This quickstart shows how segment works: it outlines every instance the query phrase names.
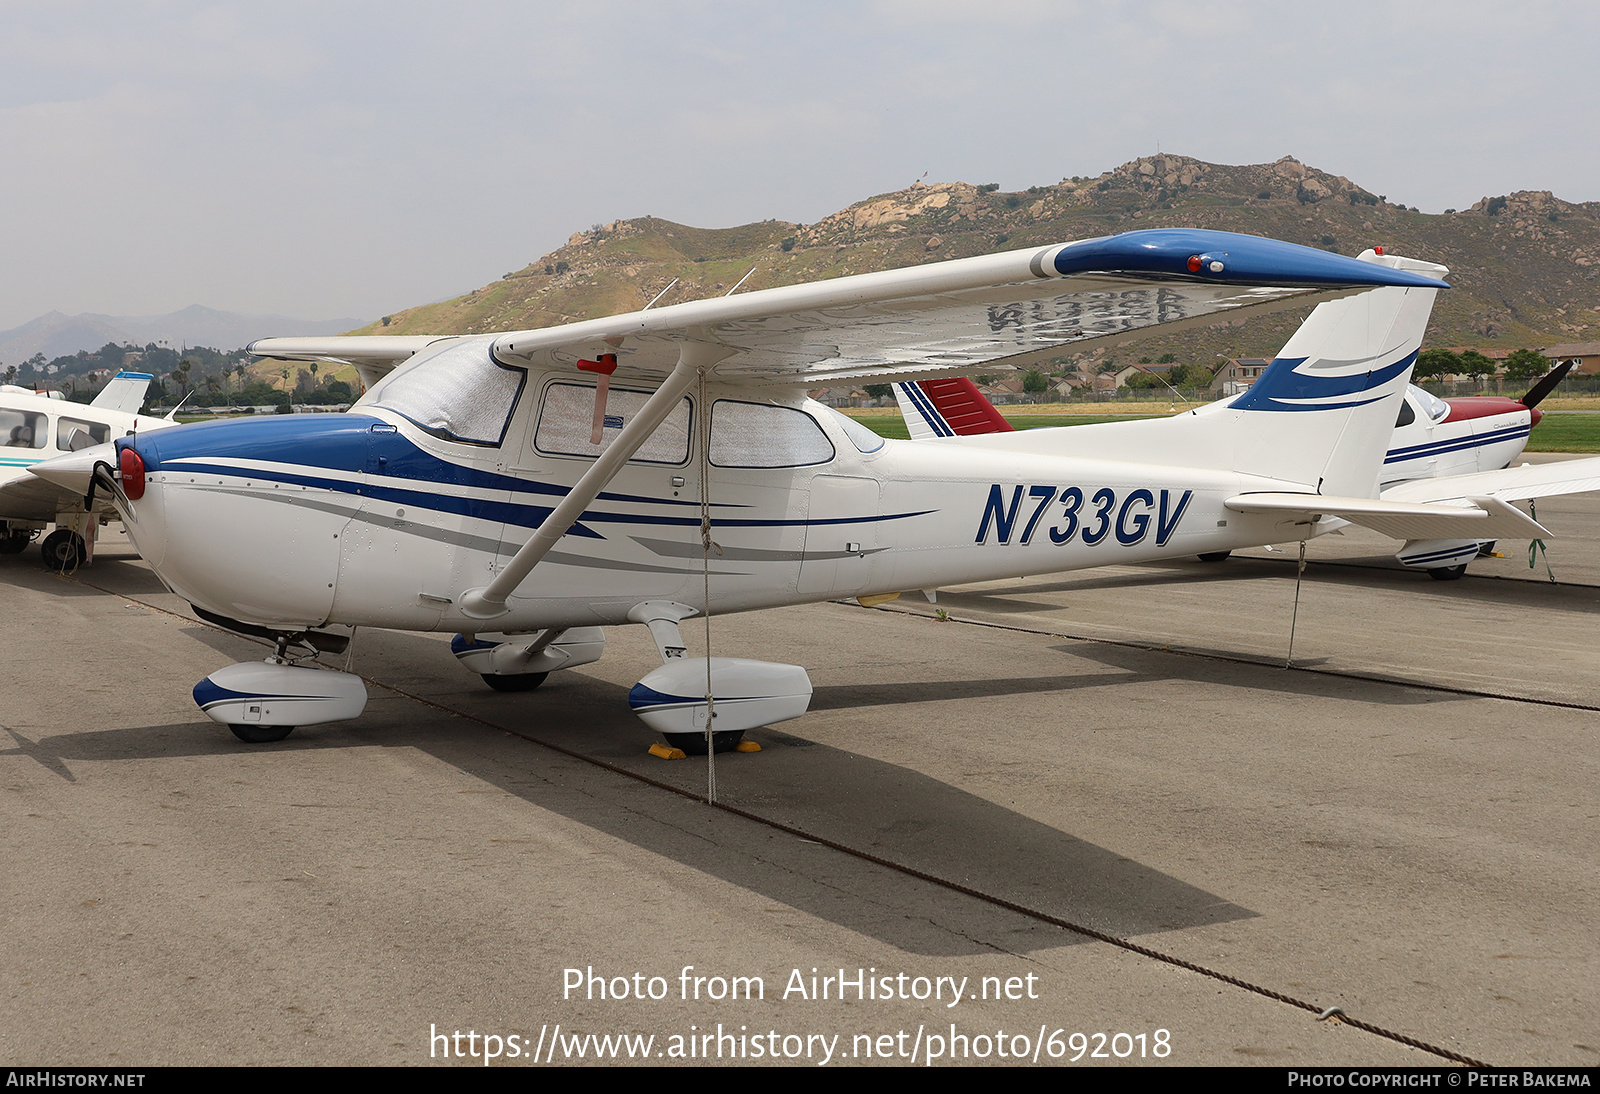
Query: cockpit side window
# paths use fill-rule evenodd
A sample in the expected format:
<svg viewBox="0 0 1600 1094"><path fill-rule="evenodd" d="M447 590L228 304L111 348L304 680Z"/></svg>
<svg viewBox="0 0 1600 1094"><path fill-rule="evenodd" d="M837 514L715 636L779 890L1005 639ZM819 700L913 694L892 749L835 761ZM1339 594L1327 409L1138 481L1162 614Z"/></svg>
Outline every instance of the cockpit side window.
<svg viewBox="0 0 1600 1094"><path fill-rule="evenodd" d="M831 462L836 453L832 443L818 422L808 414L790 407L725 400L714 402L711 421L709 458L713 465L721 467L764 468L797 467Z"/></svg>
<svg viewBox="0 0 1600 1094"><path fill-rule="evenodd" d="M591 444L596 388L594 384L563 382L551 383L546 389L534 437L534 448L543 454L597 457L613 443L650 398L650 393L612 387L607 396L600 444ZM684 397L636 451L629 462L680 465L688 460L692 421L690 400Z"/></svg>
<svg viewBox="0 0 1600 1094"><path fill-rule="evenodd" d="M360 403L394 411L436 437L470 444L500 446L519 395L528 378L525 370L501 364L493 358L491 339L478 339L450 344L431 352L426 351L379 382Z"/></svg>
<svg viewBox="0 0 1600 1094"><path fill-rule="evenodd" d="M1403 399L1401 405L1395 428L1400 428L1411 424L1416 420L1416 415L1412 405L1409 399Z"/></svg>
<svg viewBox="0 0 1600 1094"><path fill-rule="evenodd" d="M863 454L869 454L878 451L884 447L884 438L859 421L831 408L827 408L850 442Z"/></svg>

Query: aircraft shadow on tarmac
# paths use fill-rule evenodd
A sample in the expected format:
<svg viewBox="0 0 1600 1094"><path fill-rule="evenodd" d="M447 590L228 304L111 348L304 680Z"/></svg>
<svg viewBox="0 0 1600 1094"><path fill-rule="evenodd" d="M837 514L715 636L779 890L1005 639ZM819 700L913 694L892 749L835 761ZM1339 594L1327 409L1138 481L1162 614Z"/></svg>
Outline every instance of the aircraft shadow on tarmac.
<svg viewBox="0 0 1600 1094"><path fill-rule="evenodd" d="M42 590L58 596L97 596L105 594L90 584L113 588L120 594L134 596L165 593L166 589L152 571L134 554L125 550L112 550L96 556L95 560L72 574L64 576L45 569L36 547L31 546L22 553L0 557L0 580Z"/></svg>
<svg viewBox="0 0 1600 1094"><path fill-rule="evenodd" d="M1151 680L1180 680L1282 694L1399 706L1419 706L1470 701L1471 697L1416 688L1411 681L1367 679L1357 686L1346 676L1284 669L1280 663L1244 663L1239 654L1190 646L1170 652L1095 642L1078 642L1050 648L1126 671L1130 676L1112 676L1108 682L1132 679ZM1295 657L1295 669L1316 668L1330 659Z"/></svg>
<svg viewBox="0 0 1600 1094"><path fill-rule="evenodd" d="M1220 564L1187 564L1157 563L1076 572L1053 582L1037 579L1006 586L989 586L980 591L940 590L940 606L967 609L999 617L1066 612L1066 604L1029 598L1053 594L1180 587L1203 591L1214 585L1268 579L1293 585L1295 557L1270 559L1237 557ZM1517 606L1591 614L1600 613L1600 590L1588 585L1552 584L1547 581L1482 577L1469 572L1463 581L1437 583L1419 571L1406 569L1387 556L1380 558L1345 558L1333 560L1309 560L1304 582L1306 590L1334 587L1394 594L1397 590L1430 599L1477 602L1486 605Z"/></svg>
<svg viewBox="0 0 1600 1094"><path fill-rule="evenodd" d="M377 687L361 720L304 728L277 745L245 746L210 722L65 734L0 748L0 756L23 754L70 780L72 763L377 747L414 747L531 804L652 853L904 950L934 956L993 952L996 937L1015 953L1085 942L1085 938L623 777L510 735L514 727L546 742L699 795L706 785L705 760L661 762L644 753L654 735L628 712L625 687L572 672L554 674L540 691L515 696L492 693L466 672L438 672L444 648L436 638L387 632L372 635L358 653L356 668L378 679L404 680L408 691L491 724L470 721ZM918 771L768 728L750 733L765 751L717 757L719 801L1094 929L1126 937L1251 918L1257 914L1179 879ZM1063 688L1064 680L1052 679L819 688L819 710L902 702L909 687L926 701L944 687L950 697ZM207 629L202 639L240 657L239 639Z"/></svg>

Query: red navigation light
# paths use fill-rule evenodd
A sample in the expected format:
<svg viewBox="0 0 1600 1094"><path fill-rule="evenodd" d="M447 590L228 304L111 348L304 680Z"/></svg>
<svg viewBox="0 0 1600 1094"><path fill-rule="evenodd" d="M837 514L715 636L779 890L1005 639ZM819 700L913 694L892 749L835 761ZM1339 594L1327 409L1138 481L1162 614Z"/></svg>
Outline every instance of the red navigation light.
<svg viewBox="0 0 1600 1094"><path fill-rule="evenodd" d="M1384 255L1384 249L1381 245L1374 248L1375 255L1379 256Z"/></svg>
<svg viewBox="0 0 1600 1094"><path fill-rule="evenodd" d="M1202 261L1199 255L1191 255L1187 261L1187 267L1192 272L1200 272L1202 265Z"/></svg>
<svg viewBox="0 0 1600 1094"><path fill-rule="evenodd" d="M135 501L141 499L145 491L146 469L141 457L132 447L123 447L119 457L119 468L122 491L129 500Z"/></svg>

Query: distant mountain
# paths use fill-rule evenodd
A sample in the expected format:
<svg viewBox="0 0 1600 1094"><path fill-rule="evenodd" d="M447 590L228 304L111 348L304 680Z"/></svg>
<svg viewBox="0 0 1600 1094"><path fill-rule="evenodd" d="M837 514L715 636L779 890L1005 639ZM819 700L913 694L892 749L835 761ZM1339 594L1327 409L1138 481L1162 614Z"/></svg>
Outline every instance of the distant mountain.
<svg viewBox="0 0 1600 1094"><path fill-rule="evenodd" d="M726 229L697 229L654 218L622 220L571 236L566 246L461 298L397 312L362 333L461 333L542 327L639 308L679 277L663 304L722 294L754 267L742 291L1154 227L1192 226L1268 236L1352 255L1372 246L1449 265L1453 290L1440 296L1430 330L1430 345L1515 348L1600 338L1600 203L1569 203L1540 190L1481 199L1469 209L1429 215L1392 203L1349 180L1302 164L1290 156L1262 165L1226 166L1172 154L1138 159L1095 177L1073 178L1012 193L961 182L917 186L864 200L809 226L770 221ZM1215 364L1215 356L1271 356L1299 322L1300 312L1233 320L1216 328L1159 336L1112 353L1128 359L1174 351L1183 360Z"/></svg>
<svg viewBox="0 0 1600 1094"><path fill-rule="evenodd" d="M176 349L185 346L204 346L225 351L240 348L254 339L281 334L321 335L342 333L362 324L363 320L346 318L318 321L308 321L279 316L244 315L194 305L164 316L120 317L94 314L66 315L54 311L0 334L0 363L17 364L40 352L48 359L102 348L107 342L136 344L165 343Z"/></svg>

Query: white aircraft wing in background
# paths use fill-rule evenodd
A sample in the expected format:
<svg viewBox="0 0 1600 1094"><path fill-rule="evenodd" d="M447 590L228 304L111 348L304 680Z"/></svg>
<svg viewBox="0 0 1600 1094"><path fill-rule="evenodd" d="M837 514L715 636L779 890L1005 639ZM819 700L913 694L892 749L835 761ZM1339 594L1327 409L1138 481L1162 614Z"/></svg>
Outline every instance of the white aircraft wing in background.
<svg viewBox="0 0 1600 1094"><path fill-rule="evenodd" d="M358 336L269 338L256 341L245 347L251 354L272 359L350 365L356 369L363 385L369 389L397 366L428 347L457 340L456 336Z"/></svg>

